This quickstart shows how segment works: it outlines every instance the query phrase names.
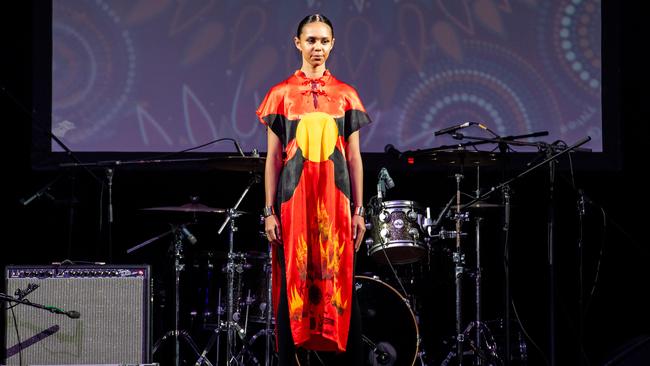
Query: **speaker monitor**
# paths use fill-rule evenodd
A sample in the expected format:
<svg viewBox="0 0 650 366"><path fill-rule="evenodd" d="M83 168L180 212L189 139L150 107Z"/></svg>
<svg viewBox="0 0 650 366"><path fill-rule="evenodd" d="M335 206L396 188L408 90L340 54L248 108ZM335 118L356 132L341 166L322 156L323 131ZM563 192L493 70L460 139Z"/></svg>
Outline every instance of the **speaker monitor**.
<svg viewBox="0 0 650 366"><path fill-rule="evenodd" d="M54 307L72 314L79 313L79 319L22 304L8 306L5 312L6 327L5 332L7 365L18 365L21 351L23 364L51 365L56 364L137 364L149 362L150 354L150 314L151 310L150 291L150 269L147 265L76 266L6 266L6 293L16 294L27 289L26 299L33 303Z"/></svg>

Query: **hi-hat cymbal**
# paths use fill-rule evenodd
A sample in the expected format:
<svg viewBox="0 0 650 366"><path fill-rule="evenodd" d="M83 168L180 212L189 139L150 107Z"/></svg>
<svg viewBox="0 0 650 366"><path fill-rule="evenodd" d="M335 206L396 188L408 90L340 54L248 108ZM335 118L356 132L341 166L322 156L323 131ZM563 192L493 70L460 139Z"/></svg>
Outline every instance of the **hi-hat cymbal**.
<svg viewBox="0 0 650 366"><path fill-rule="evenodd" d="M200 203L196 203L192 202L179 206L168 206L154 207L144 208L140 210L153 211L177 212L196 213L227 213L229 209L219 208L214 208ZM237 211L236 214L244 214L247 212L241 211Z"/></svg>
<svg viewBox="0 0 650 366"><path fill-rule="evenodd" d="M241 156L226 156L224 157L210 158L207 165L219 170L235 171L252 172L263 172L265 165L265 157Z"/></svg>
<svg viewBox="0 0 650 366"><path fill-rule="evenodd" d="M416 162L419 161L427 161L454 166L463 166L492 165L498 163L497 154L493 152L483 151L457 150L440 150L438 151L430 151L415 153L413 156Z"/></svg>

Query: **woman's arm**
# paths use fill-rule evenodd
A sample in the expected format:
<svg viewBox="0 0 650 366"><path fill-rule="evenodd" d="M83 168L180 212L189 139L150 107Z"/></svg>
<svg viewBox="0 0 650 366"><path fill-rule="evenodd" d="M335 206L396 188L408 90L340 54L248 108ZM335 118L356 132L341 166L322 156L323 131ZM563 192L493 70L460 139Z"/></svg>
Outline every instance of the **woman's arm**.
<svg viewBox="0 0 650 366"><path fill-rule="evenodd" d="M346 156L348 168L350 176L352 199L354 208L359 207L363 207L363 165L360 150L359 131L356 131L348 137L348 142L346 150ZM352 234L355 247L355 251L359 249L360 244L366 231L364 217L353 212L352 213Z"/></svg>
<svg viewBox="0 0 650 366"><path fill-rule="evenodd" d="M283 166L282 157L282 145L280 140L276 134L269 128L267 128L267 155L265 165L265 207L274 207L276 196L279 176ZM265 232L268 240L281 245L281 230L276 213L265 218Z"/></svg>

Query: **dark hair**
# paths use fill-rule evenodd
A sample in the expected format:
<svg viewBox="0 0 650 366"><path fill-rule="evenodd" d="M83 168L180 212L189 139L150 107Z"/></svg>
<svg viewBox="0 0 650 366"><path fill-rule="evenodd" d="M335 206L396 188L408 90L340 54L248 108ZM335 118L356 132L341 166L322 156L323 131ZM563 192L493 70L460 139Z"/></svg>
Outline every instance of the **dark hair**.
<svg viewBox="0 0 650 366"><path fill-rule="evenodd" d="M333 26L331 22L328 18L323 15L319 14L311 14L313 15L309 15L302 19L298 25L297 32L296 34L299 39L301 34L304 26L309 23L318 22L322 22L329 26L331 30L333 37L334 33Z"/></svg>

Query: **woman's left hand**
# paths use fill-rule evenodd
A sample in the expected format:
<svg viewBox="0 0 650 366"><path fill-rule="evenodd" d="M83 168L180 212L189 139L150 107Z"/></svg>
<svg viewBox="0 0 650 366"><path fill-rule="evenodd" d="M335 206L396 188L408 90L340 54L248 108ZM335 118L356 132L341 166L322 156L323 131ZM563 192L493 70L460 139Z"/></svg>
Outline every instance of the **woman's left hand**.
<svg viewBox="0 0 650 366"><path fill-rule="evenodd" d="M363 239L366 230L365 223L363 216L357 215L352 215L352 235L354 243L355 252L359 250L361 242Z"/></svg>

